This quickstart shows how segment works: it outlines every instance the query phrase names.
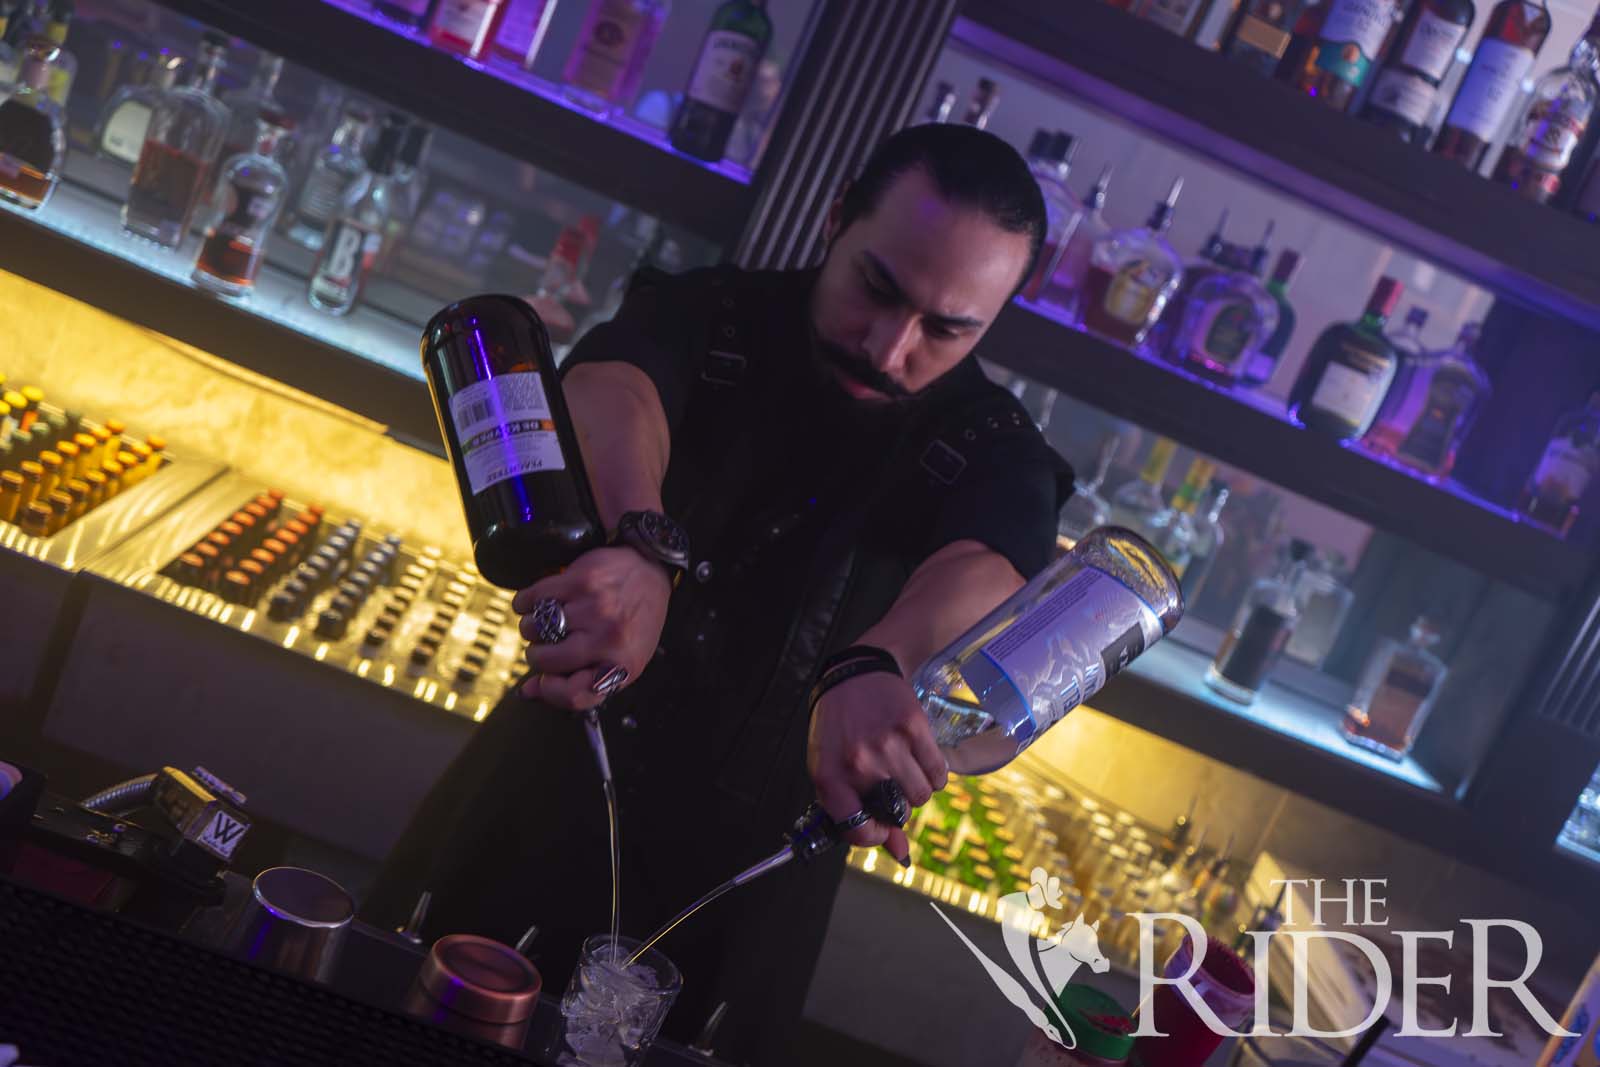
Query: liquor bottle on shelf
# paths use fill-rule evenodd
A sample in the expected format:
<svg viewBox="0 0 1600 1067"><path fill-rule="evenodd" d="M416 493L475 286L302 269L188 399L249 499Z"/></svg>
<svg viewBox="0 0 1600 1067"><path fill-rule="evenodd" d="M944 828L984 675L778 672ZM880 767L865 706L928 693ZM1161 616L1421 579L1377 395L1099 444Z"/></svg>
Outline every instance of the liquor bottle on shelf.
<svg viewBox="0 0 1600 1067"><path fill-rule="evenodd" d="M1228 269L1222 262L1223 254L1232 247L1225 240L1225 232L1230 210L1223 208L1216 226L1194 258L1184 264L1182 280L1150 333L1149 340L1150 348L1171 358L1178 358L1172 343L1194 288L1201 280Z"/></svg>
<svg viewBox="0 0 1600 1067"><path fill-rule="evenodd" d="M1297 539L1290 544L1287 564L1275 574L1258 580L1249 591L1205 676L1206 684L1224 697L1245 704L1252 703L1283 651L1298 620L1300 611L1297 589L1311 551L1311 545Z"/></svg>
<svg viewBox="0 0 1600 1067"><path fill-rule="evenodd" d="M428 36L431 43L437 48L476 60L481 57L490 40L502 7L503 0L438 0L428 26Z"/></svg>
<svg viewBox="0 0 1600 1067"><path fill-rule="evenodd" d="M388 261L420 209L426 185L424 165L433 136L433 128L425 124L415 122L407 127L396 162L391 209L383 247L378 265L379 270Z"/></svg>
<svg viewBox="0 0 1600 1067"><path fill-rule="evenodd" d="M566 62L562 76L566 93L570 99L598 115L607 115L615 108L628 108L638 90L646 61L664 23L669 6L667 0L592 0L576 43Z"/></svg>
<svg viewBox="0 0 1600 1067"><path fill-rule="evenodd" d="M1289 80L1296 88L1322 103L1337 110L1346 110L1364 83L1373 66L1383 54L1393 30L1398 8L1391 0L1328 0L1327 9L1317 36L1308 49L1303 60L1290 74Z"/></svg>
<svg viewBox="0 0 1600 1067"><path fill-rule="evenodd" d="M1083 324L1094 332L1130 346L1142 343L1182 280L1183 268L1179 257L1165 237L1182 185L1182 177L1175 179L1165 199L1158 203L1145 227L1112 232L1094 246L1081 303Z"/></svg>
<svg viewBox="0 0 1600 1067"><path fill-rule="evenodd" d="M31 37L25 40L18 82L0 102L0 199L30 209L37 209L46 203L58 182L66 148L62 110L48 95L51 61L58 47L45 37Z"/></svg>
<svg viewBox="0 0 1600 1067"><path fill-rule="evenodd" d="M177 248L185 238L205 182L211 178L227 125L228 111L212 93L225 57L229 39L209 30L203 37L199 57L186 83L163 94L153 111L122 214L123 229L171 248Z"/></svg>
<svg viewBox="0 0 1600 1067"><path fill-rule="evenodd" d="M1236 19L1240 0L1210 0L1193 25L1190 38L1195 44L1209 51L1218 51L1229 28Z"/></svg>
<svg viewBox="0 0 1600 1067"><path fill-rule="evenodd" d="M248 86L224 92L220 98L229 111L230 119L221 158L225 160L253 151L259 143L259 123L263 115L285 111L275 96L275 90L282 73L284 61L281 57L263 51L259 57Z"/></svg>
<svg viewBox="0 0 1600 1067"><path fill-rule="evenodd" d="M74 54L65 47L75 9L74 0L50 0L44 23L44 35L57 45L57 54L51 62L52 67L48 89L49 96L58 106L64 108L78 72L78 60Z"/></svg>
<svg viewBox="0 0 1600 1067"><path fill-rule="evenodd" d="M429 321L423 333L422 360L438 420L458 481L477 566L486 580L504 588L525 588L604 540L604 534L560 384L546 328L531 307L519 299L494 295L474 297L445 307Z"/></svg>
<svg viewBox="0 0 1600 1067"><path fill-rule="evenodd" d="M1188 36L1202 7L1206 6L1202 0L1140 0L1133 8L1134 14L1180 36Z"/></svg>
<svg viewBox="0 0 1600 1067"><path fill-rule="evenodd" d="M1542 76L1535 84L1530 104L1520 122L1515 124L1494 170L1494 179L1511 186L1526 197L1540 203L1548 202L1559 190L1575 152L1584 137L1600 98L1600 14L1573 47L1566 65Z"/></svg>
<svg viewBox="0 0 1600 1067"><path fill-rule="evenodd" d="M102 110L94 136L94 143L98 155L133 167L138 161L154 110L162 95L171 90L176 83L184 59L164 48L150 57L148 80L139 84L129 83L118 89Z"/></svg>
<svg viewBox="0 0 1600 1067"><path fill-rule="evenodd" d="M1360 113L1363 119L1393 131L1401 140L1424 145L1429 134L1438 92L1455 61L1456 51L1475 20L1476 10L1472 0L1415 0L1402 22L1392 50L1376 76L1370 94Z"/></svg>
<svg viewBox="0 0 1600 1067"><path fill-rule="evenodd" d="M338 126L329 142L320 150L300 191L286 237L312 251L319 251L328 226L346 193L361 177L366 169L364 157L365 142L373 122L372 113L363 106L353 105L345 108Z"/></svg>
<svg viewBox="0 0 1600 1067"><path fill-rule="evenodd" d="M1108 524L1111 520L1111 505L1100 493L1121 441L1117 435L1111 434L1102 441L1096 457L1096 465L1089 480L1075 486L1074 493L1062 508L1058 517L1058 535L1075 543L1093 529Z"/></svg>
<svg viewBox="0 0 1600 1067"><path fill-rule="evenodd" d="M557 0L508 0L504 5L499 25L494 32L493 50L495 54L516 64L526 70L532 69L543 43L557 5Z"/></svg>
<svg viewBox="0 0 1600 1067"><path fill-rule="evenodd" d="M287 180L283 168L275 159L279 142L293 125L285 116L266 111L257 121L256 143L252 151L229 158L222 167L212 200L214 214L204 228L204 236L191 277L202 288L230 296L242 296L253 288L268 235L286 194Z"/></svg>
<svg viewBox="0 0 1600 1067"><path fill-rule="evenodd" d="M1186 603L1195 603L1217 558L1225 539L1225 533L1219 519L1230 493L1230 487L1222 480L1213 478L1205 495L1196 509L1193 517L1194 533L1189 564L1180 579Z"/></svg>
<svg viewBox="0 0 1600 1067"><path fill-rule="evenodd" d="M1169 506L1150 518L1151 541L1162 554L1180 580L1192 562L1196 533L1195 510L1215 471L1215 463L1198 456L1192 463Z"/></svg>
<svg viewBox="0 0 1600 1067"><path fill-rule="evenodd" d="M1285 648L1286 656L1319 670L1333 649L1354 600L1354 593L1341 580L1324 554L1316 551L1308 561L1297 590L1300 608L1300 617Z"/></svg>
<svg viewBox="0 0 1600 1067"><path fill-rule="evenodd" d="M1417 618L1410 627L1409 640L1403 643L1388 637L1381 641L1365 665L1355 694L1343 720L1343 732L1348 742L1398 761L1406 758L1431 712L1448 668L1432 650L1441 637L1436 627L1426 618Z"/></svg>
<svg viewBox="0 0 1600 1067"><path fill-rule="evenodd" d="M931 123L943 123L948 122L957 101L957 95L954 86L950 83L940 81L936 87L925 120Z"/></svg>
<svg viewBox="0 0 1600 1067"><path fill-rule="evenodd" d="M1103 212L1112 173L1112 165L1106 164L1084 201L1084 215L1067 241L1054 268L1046 293L1056 293L1055 298L1074 321L1081 320L1081 298L1095 246L1111 231Z"/></svg>
<svg viewBox="0 0 1600 1067"><path fill-rule="evenodd" d="M962 123L981 129L985 128L998 105L999 99L999 87L993 80L985 77L978 80L977 86Z"/></svg>
<svg viewBox="0 0 1600 1067"><path fill-rule="evenodd" d="M1447 478L1452 472L1459 448L1492 392L1488 377L1474 357L1481 327L1475 322L1463 326L1456 343L1433 362L1421 410L1394 452L1395 459L1432 478Z"/></svg>
<svg viewBox="0 0 1600 1067"><path fill-rule="evenodd" d="M1358 437L1367 432L1394 378L1400 360L1382 329L1402 293L1401 283L1385 275L1377 283L1360 321L1329 326L1316 340L1289 395L1289 414L1309 429L1343 439Z"/></svg>
<svg viewBox="0 0 1600 1067"><path fill-rule="evenodd" d="M1432 150L1475 171L1479 169L1490 147L1520 96L1522 79L1528 74L1553 25L1550 13L1542 0L1503 0L1492 10L1474 56L1443 123Z"/></svg>
<svg viewBox="0 0 1600 1067"><path fill-rule="evenodd" d="M1163 490L1163 484L1176 450L1175 442L1165 437L1156 437L1145 462L1137 478L1119 487L1111 498L1111 521L1114 525L1130 528L1144 535L1149 528L1152 518L1165 510L1167 506Z"/></svg>
<svg viewBox="0 0 1600 1067"><path fill-rule="evenodd" d="M1429 358L1422 339L1422 331L1429 317L1428 311L1420 306L1409 308L1403 328L1388 338L1399 360L1394 379L1387 391L1370 428L1363 437L1363 443L1369 450L1390 455L1420 410L1422 396L1426 390L1425 380L1419 391L1413 388L1420 379L1425 379Z"/></svg>
<svg viewBox="0 0 1600 1067"><path fill-rule="evenodd" d="M373 7L379 14L411 30L420 31L428 22L439 0L374 0Z"/></svg>
<svg viewBox="0 0 1600 1067"><path fill-rule="evenodd" d="M1600 467L1600 391L1591 396L1585 408L1565 415L1558 421L1540 460L1523 489L1517 510L1528 519L1552 529L1563 537L1569 532L1592 480Z"/></svg>
<svg viewBox="0 0 1600 1067"><path fill-rule="evenodd" d="M348 314L359 300L372 269L382 249L391 202L393 176L406 124L401 116L391 115L380 131L368 168L348 190L329 224L308 285L308 299L313 306L334 315Z"/></svg>
<svg viewBox="0 0 1600 1067"><path fill-rule="evenodd" d="M1296 323L1296 315L1287 295L1301 264L1300 254L1292 249L1285 249L1280 253L1266 288L1278 310L1277 324L1269 336L1257 349L1245 368L1244 383L1250 386L1259 386L1269 381L1293 335Z"/></svg>
<svg viewBox="0 0 1600 1067"><path fill-rule="evenodd" d="M1036 134L1030 164L1044 199L1047 215L1047 230L1034 270L1022 293L1030 302L1054 296L1047 285L1084 216L1084 206L1071 191L1067 183L1072 159L1077 147L1074 137L1064 132L1039 130Z"/></svg>
<svg viewBox="0 0 1600 1067"><path fill-rule="evenodd" d="M1297 23L1307 4L1307 0L1245 0L1224 37L1221 49L1223 54L1267 77L1273 76L1289 49Z"/></svg>
<svg viewBox="0 0 1600 1067"><path fill-rule="evenodd" d="M953 773L982 775L1006 765L1074 707L1090 699L1107 681L1179 624L1184 608L1178 582L1149 544L1129 531L1107 526L1090 533L968 631L922 665L912 679L913 689L933 725L935 737Z"/></svg>
<svg viewBox="0 0 1600 1067"><path fill-rule="evenodd" d="M771 42L774 27L766 9L766 0L727 0L716 10L670 128L669 141L676 150L712 163L722 159L733 128L744 107L759 66Z"/></svg>
<svg viewBox="0 0 1600 1067"><path fill-rule="evenodd" d="M1176 334L1173 353L1187 368L1203 376L1229 385L1244 382L1246 369L1256 360L1260 347L1277 327L1278 305L1259 277L1267 256L1266 239L1248 254L1243 249L1233 250L1220 264L1234 268L1210 273L1192 292Z"/></svg>

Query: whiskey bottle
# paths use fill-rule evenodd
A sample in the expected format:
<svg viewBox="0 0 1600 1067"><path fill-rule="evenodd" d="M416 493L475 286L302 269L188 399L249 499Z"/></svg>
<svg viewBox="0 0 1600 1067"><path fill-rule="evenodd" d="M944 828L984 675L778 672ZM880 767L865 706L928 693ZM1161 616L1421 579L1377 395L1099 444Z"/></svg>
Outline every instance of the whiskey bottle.
<svg viewBox="0 0 1600 1067"><path fill-rule="evenodd" d="M1047 217L1046 233L1033 274L1024 287L1023 294L1028 300L1035 301L1055 295L1047 284L1064 256L1067 246L1083 219L1084 206L1071 191L1067 184L1072 158L1077 146L1073 137L1065 132L1038 130L1029 162L1044 199Z"/></svg>
<svg viewBox="0 0 1600 1067"><path fill-rule="evenodd" d="M1303 11L1307 6L1307 0L1245 0L1224 36L1221 49L1223 54L1267 77L1272 76L1288 52L1295 28Z"/></svg>
<svg viewBox="0 0 1600 1067"><path fill-rule="evenodd" d="M309 282L308 297L312 306L336 315L348 314L359 300L374 263L381 251L391 204L392 180L405 127L402 117L394 115L385 123L372 154L370 169L350 188L329 226Z"/></svg>
<svg viewBox="0 0 1600 1067"><path fill-rule="evenodd" d="M1585 408L1565 415L1558 421L1540 460L1522 491L1517 510L1530 520L1550 528L1565 537L1578 515L1580 505L1600 465L1600 391L1591 396Z"/></svg>
<svg viewBox="0 0 1600 1067"><path fill-rule="evenodd" d="M1299 618L1300 608L1297 590L1312 548L1307 542L1296 540L1291 543L1287 565L1276 574L1257 581L1246 596L1205 675L1206 684L1220 694L1239 703L1251 704L1283 651Z"/></svg>
<svg viewBox="0 0 1600 1067"><path fill-rule="evenodd" d="M1182 177L1175 179L1165 200L1158 203L1145 227L1112 232L1094 246L1081 304L1083 324L1090 330L1129 346L1141 344L1182 282L1183 270L1179 257L1165 236L1182 186Z"/></svg>
<svg viewBox="0 0 1600 1067"><path fill-rule="evenodd" d="M527 70L532 70L543 43L557 5L557 0L507 0L499 25L495 30L493 48L495 53Z"/></svg>
<svg viewBox="0 0 1600 1067"><path fill-rule="evenodd" d="M474 60L479 59L489 42L502 7L502 0L438 0L428 30L430 42L436 47Z"/></svg>
<svg viewBox="0 0 1600 1067"><path fill-rule="evenodd" d="M525 302L509 296L484 295L451 304L432 317L422 338L423 366L463 502L477 566L485 579L503 588L522 589L604 541L604 533L557 374L547 330L537 314Z"/></svg>
<svg viewBox="0 0 1600 1067"><path fill-rule="evenodd" d="M1178 581L1156 550L1139 535L1113 526L1091 531L1070 550L918 669L911 682L953 774L985 774L1006 765L1076 706L1084 702L1180 622L1184 607Z"/></svg>
<svg viewBox="0 0 1600 1067"><path fill-rule="evenodd" d="M715 162L722 159L734 125L742 111L773 34L773 26L763 0L727 0L716 10L670 129L670 141L675 149L700 159Z"/></svg>
<svg viewBox="0 0 1600 1067"><path fill-rule="evenodd" d="M211 179L228 120L227 110L212 92L224 60L229 39L209 30L204 37L199 60L187 84L164 93L153 111L122 213L123 229L172 249L179 246L187 234L204 184Z"/></svg>
<svg viewBox="0 0 1600 1067"><path fill-rule="evenodd" d="M1325 105L1341 111L1347 109L1391 37L1398 8L1391 0L1330 0L1318 35L1298 67L1291 72L1290 81L1298 89Z"/></svg>
<svg viewBox="0 0 1600 1067"><path fill-rule="evenodd" d="M48 39L35 37L26 40L18 84L0 103L0 199L31 209L37 209L46 202L58 182L65 151L62 109L48 96L51 60L58 48ZM24 419L19 425L26 429L30 422Z"/></svg>
<svg viewBox="0 0 1600 1067"><path fill-rule="evenodd" d="M372 113L360 105L344 108L339 124L328 143L318 152L299 194L286 233L289 239L313 251L319 251L328 226L346 193L367 169L364 157L365 142L373 121Z"/></svg>
<svg viewBox="0 0 1600 1067"><path fill-rule="evenodd" d="M1383 327L1402 293L1401 283L1386 276L1379 280L1359 322L1331 325L1318 337L1288 398L1290 414L1308 428L1343 440L1360 436L1368 430L1394 378L1399 360L1391 343L1383 334Z"/></svg>
<svg viewBox="0 0 1600 1067"><path fill-rule="evenodd" d="M176 85L183 58L164 49L149 58L148 80L138 84L127 84L118 89L102 110L94 136L94 143L98 155L131 166L138 162L154 111L161 98Z"/></svg>
<svg viewBox="0 0 1600 1067"><path fill-rule="evenodd" d="M566 94L576 103L601 116L630 105L642 78L644 66L666 17L667 0L592 0L576 43L565 64L562 76Z"/></svg>
<svg viewBox="0 0 1600 1067"><path fill-rule="evenodd" d="M212 217L204 227L201 247L191 275L193 281L203 288L229 296L241 296L253 288L269 231L282 205L287 183L285 173L274 157L281 138L287 133L287 118L269 112L258 120L255 150L230 158L223 166L213 198Z"/></svg>
<svg viewBox="0 0 1600 1067"><path fill-rule="evenodd" d="M1480 167L1491 143L1499 133L1521 92L1521 82L1533 65L1535 57L1551 31L1552 16L1542 0L1502 0L1491 12L1483 34L1432 150L1475 171Z"/></svg>
<svg viewBox="0 0 1600 1067"><path fill-rule="evenodd" d="M1408 310L1402 329L1388 337L1398 359L1395 376L1385 395L1371 426L1363 436L1363 443L1369 450L1391 455L1420 408L1423 385L1420 391L1414 387L1425 375L1429 357L1421 338L1430 313L1419 305Z"/></svg>
<svg viewBox="0 0 1600 1067"><path fill-rule="evenodd" d="M1564 176L1600 102L1600 16L1572 48L1567 65L1544 75L1536 82L1530 103L1520 122L1515 124L1494 171L1494 178L1536 202L1547 203L1560 189Z"/></svg>
<svg viewBox="0 0 1600 1067"><path fill-rule="evenodd" d="M1360 113L1363 119L1393 131L1401 140L1421 144L1427 139L1439 88L1453 65L1457 50L1476 18L1476 8L1471 0L1416 0L1401 23L1392 51L1374 80L1372 91Z"/></svg>
<svg viewBox="0 0 1600 1067"><path fill-rule="evenodd" d="M254 151L258 143L259 123L263 116L285 114L284 109L274 94L283 70L283 57L261 52L248 86L224 92L220 99L231 115L219 159L225 160Z"/></svg>
<svg viewBox="0 0 1600 1067"><path fill-rule="evenodd" d="M1210 273L1192 291L1176 334L1173 353L1189 370L1224 384L1244 383L1247 368L1258 359L1258 351L1277 327L1278 303L1258 278L1268 256L1265 241L1250 252L1233 248L1218 264L1226 269Z"/></svg>
<svg viewBox="0 0 1600 1067"><path fill-rule="evenodd" d="M1440 641L1438 629L1426 618L1417 618L1410 627L1409 639L1405 644L1388 637L1381 641L1368 661L1343 722L1343 735L1353 744L1395 760L1405 759L1429 716L1448 668L1431 649Z"/></svg>
<svg viewBox="0 0 1600 1067"><path fill-rule="evenodd" d="M1481 328L1476 322L1463 325L1455 346L1430 360L1420 409L1394 453L1396 459L1432 478L1445 478L1450 475L1460 446L1492 392L1489 379L1474 355Z"/></svg>
<svg viewBox="0 0 1600 1067"><path fill-rule="evenodd" d="M1112 174L1112 165L1106 164L1083 203L1084 213L1080 222L1066 241L1045 292L1056 292L1056 298L1073 321L1080 321L1082 294L1095 246L1110 230L1103 213Z"/></svg>

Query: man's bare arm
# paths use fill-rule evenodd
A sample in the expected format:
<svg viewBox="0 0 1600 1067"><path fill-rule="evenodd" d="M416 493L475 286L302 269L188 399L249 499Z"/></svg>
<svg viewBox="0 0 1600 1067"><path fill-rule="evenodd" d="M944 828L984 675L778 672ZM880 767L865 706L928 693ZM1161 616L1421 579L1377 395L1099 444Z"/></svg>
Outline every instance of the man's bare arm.
<svg viewBox="0 0 1600 1067"><path fill-rule="evenodd" d="M925 661L980 620L986 614L1025 582L1009 560L976 540L963 540L944 546L918 566L885 617L862 636L863 643L880 646L893 653L907 677Z"/></svg>
<svg viewBox="0 0 1600 1067"><path fill-rule="evenodd" d="M614 529L619 516L629 510L662 511L661 488L670 456L670 439L667 419L655 387L643 370L623 362L594 362L575 365L563 378L564 395L571 413L601 517L607 529Z"/></svg>

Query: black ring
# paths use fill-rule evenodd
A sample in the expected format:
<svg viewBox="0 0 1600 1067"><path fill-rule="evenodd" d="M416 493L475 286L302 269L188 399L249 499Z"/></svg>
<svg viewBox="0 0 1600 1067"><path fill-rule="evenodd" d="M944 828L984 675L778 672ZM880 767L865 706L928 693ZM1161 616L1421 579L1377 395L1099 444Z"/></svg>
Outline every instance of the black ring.
<svg viewBox="0 0 1600 1067"><path fill-rule="evenodd" d="M835 823L834 828L837 833L847 833L861 826L870 821L871 817L865 810L861 809L846 818Z"/></svg>
<svg viewBox="0 0 1600 1067"><path fill-rule="evenodd" d="M568 636L568 623L562 604L555 598L548 597L537 600L529 614L533 622L534 636L540 644L550 645L560 643Z"/></svg>

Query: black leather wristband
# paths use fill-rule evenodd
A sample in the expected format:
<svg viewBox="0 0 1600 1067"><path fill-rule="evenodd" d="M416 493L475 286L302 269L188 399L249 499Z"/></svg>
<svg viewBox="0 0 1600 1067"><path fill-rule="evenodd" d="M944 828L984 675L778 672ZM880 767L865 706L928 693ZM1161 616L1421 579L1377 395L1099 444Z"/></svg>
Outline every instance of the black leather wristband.
<svg viewBox="0 0 1600 1067"><path fill-rule="evenodd" d="M869 660L882 664L884 668L898 675L902 673L895 657L885 649L878 646L863 644L855 644L847 647L827 657L820 666L818 672L819 681L831 672L845 665L856 661Z"/></svg>
<svg viewBox="0 0 1600 1067"><path fill-rule="evenodd" d="M875 646L857 645L842 650L824 661L818 678L811 690L808 700L808 710L813 709L822 696L836 686L854 678L873 673L888 673L900 677L904 677L897 662L890 652Z"/></svg>

